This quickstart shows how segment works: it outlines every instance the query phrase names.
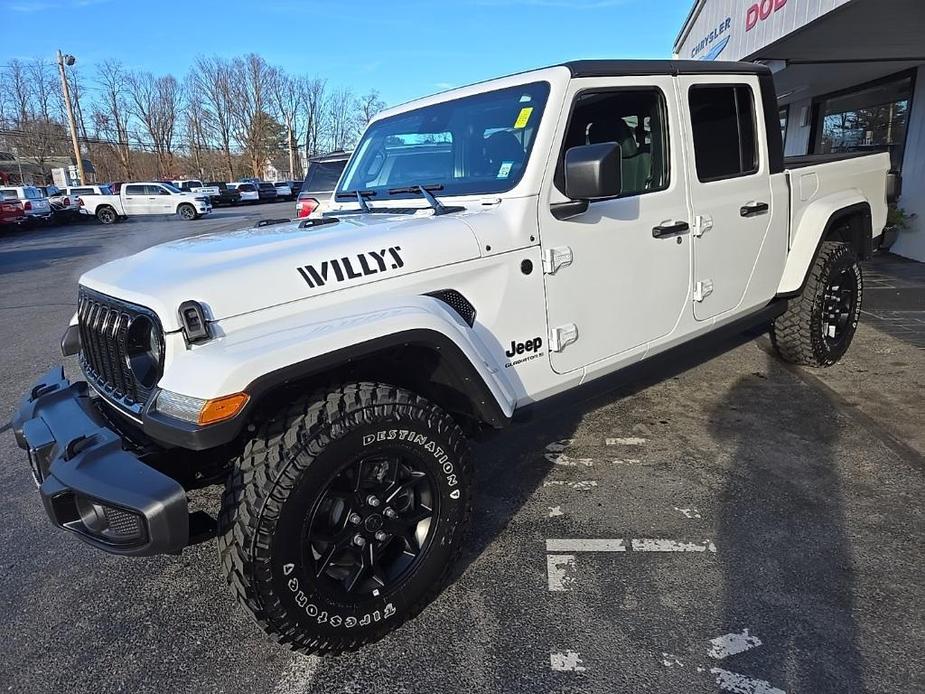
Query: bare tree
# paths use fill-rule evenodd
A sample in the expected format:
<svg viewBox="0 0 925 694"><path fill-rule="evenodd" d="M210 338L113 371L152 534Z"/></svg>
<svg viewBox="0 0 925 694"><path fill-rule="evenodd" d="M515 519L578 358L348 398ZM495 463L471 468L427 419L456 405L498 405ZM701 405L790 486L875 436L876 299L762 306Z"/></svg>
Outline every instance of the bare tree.
<svg viewBox="0 0 925 694"><path fill-rule="evenodd" d="M60 83L52 65L41 59L34 59L27 67L27 75L31 94L32 110L32 116L48 121L56 118L60 119L63 112Z"/></svg>
<svg viewBox="0 0 925 694"><path fill-rule="evenodd" d="M270 85L270 96L275 111L280 121L286 129L286 145L288 153L290 178L301 178L301 170L297 173L296 167L297 163L296 149L297 131L296 131L298 115L302 108L304 93L298 81L287 75L280 69L275 69Z"/></svg>
<svg viewBox="0 0 925 694"><path fill-rule="evenodd" d="M29 82L25 65L19 59L12 59L7 67L5 79L8 85L7 90L11 99L16 120L22 122L30 118L30 93Z"/></svg>
<svg viewBox="0 0 925 694"><path fill-rule="evenodd" d="M345 149L352 145L355 134L354 119L352 109L354 105L354 99L352 91L348 88L342 88L333 92L327 101L326 116L328 128L328 142L331 150L340 150Z"/></svg>
<svg viewBox="0 0 925 694"><path fill-rule="evenodd" d="M272 147L272 119L269 115L270 101L269 90L274 77L274 72L262 57L250 53L247 57L233 60L234 83L234 109L232 113L232 122L236 139L250 165L253 175L259 177Z"/></svg>
<svg viewBox="0 0 925 694"><path fill-rule="evenodd" d="M211 124L210 114L207 110L199 93L192 79L188 79L187 83L184 116L184 129L187 147L194 161L198 177L201 178L205 177L205 165L203 155L209 149L208 140Z"/></svg>
<svg viewBox="0 0 925 694"><path fill-rule="evenodd" d="M173 147L178 115L181 105L181 96L178 81L171 75L156 77L149 72L130 73L127 80L127 86L131 98L133 113L143 125L151 139L157 160L157 176L167 175L173 159Z"/></svg>
<svg viewBox="0 0 925 694"><path fill-rule="evenodd" d="M43 176L47 177L49 172L48 161L50 157L67 151L67 134L59 117L60 112L56 107L61 101L56 101L57 85L53 71L48 63L38 59L26 63L14 58L6 67L4 76L5 90L9 104L10 129L7 138L20 158L33 162L41 169Z"/></svg>
<svg viewBox="0 0 925 694"><path fill-rule="evenodd" d="M380 112L386 108L386 103L381 99L378 90L372 89L364 95L358 98L357 103L360 116L364 127Z"/></svg>
<svg viewBox="0 0 925 694"><path fill-rule="evenodd" d="M373 89L365 94L357 98L355 107L356 115L354 141L358 140L364 130L369 123L380 111L384 110L386 106L385 102L381 99L377 90Z"/></svg>
<svg viewBox="0 0 925 694"><path fill-rule="evenodd" d="M234 160L232 156L234 98L235 94L232 65L226 60L218 57L208 58L200 57L195 61L190 78L196 89L203 97L203 108L208 112L210 129L223 153L229 179L234 179Z"/></svg>
<svg viewBox="0 0 925 694"><path fill-rule="evenodd" d="M93 112L93 120L96 127L97 136L113 142L111 148L117 156L124 180L131 180L133 176L132 160L129 137L130 106L128 94L126 71L118 61L108 61L99 66L97 73L97 82L101 96Z"/></svg>
<svg viewBox="0 0 925 694"><path fill-rule="evenodd" d="M317 77L312 79L302 79L300 83L303 96L303 106L301 110L302 124L301 130L304 135L304 142L306 159L320 153L322 140L325 128L325 117L327 101L326 81Z"/></svg>

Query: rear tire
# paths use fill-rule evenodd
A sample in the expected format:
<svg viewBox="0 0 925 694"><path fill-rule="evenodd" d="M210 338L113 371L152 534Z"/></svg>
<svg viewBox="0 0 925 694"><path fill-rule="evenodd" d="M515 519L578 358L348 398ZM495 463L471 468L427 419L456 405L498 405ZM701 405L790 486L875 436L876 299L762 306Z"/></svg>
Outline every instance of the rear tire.
<svg viewBox="0 0 925 694"><path fill-rule="evenodd" d="M460 551L470 505L467 444L462 431L442 409L402 388L372 383L347 385L322 396L302 399L264 425L236 459L223 496L218 542L223 570L237 600L267 633L283 644L301 652L336 653L378 640L421 611L441 590Z"/></svg>
<svg viewBox="0 0 925 694"><path fill-rule="evenodd" d="M96 217L99 222L105 225L111 224L116 221L118 216L113 208L108 206L103 206L98 209L96 213Z"/></svg>
<svg viewBox="0 0 925 694"><path fill-rule="evenodd" d="M856 253L848 244L826 240L822 245L800 295L790 300L787 311L773 322L770 334L773 346L781 358L789 362L802 365L824 367L833 365L844 355L851 343L859 321L863 294L863 277Z"/></svg>

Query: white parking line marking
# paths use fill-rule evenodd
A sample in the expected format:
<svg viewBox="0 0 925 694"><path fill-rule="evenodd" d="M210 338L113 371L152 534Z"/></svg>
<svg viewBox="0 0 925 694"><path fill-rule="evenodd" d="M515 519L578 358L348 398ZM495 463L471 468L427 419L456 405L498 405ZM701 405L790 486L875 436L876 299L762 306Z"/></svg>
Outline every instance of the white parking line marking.
<svg viewBox="0 0 925 694"><path fill-rule="evenodd" d="M543 487L560 486L566 486L579 491L588 491L592 488L598 486L598 482L591 480L584 480L572 482L567 482L560 480L548 480L543 483Z"/></svg>
<svg viewBox="0 0 925 694"><path fill-rule="evenodd" d="M623 445L628 445L632 446L643 445L646 443L647 439L639 437L614 437L612 438L606 438L604 443L608 446Z"/></svg>
<svg viewBox="0 0 925 694"><path fill-rule="evenodd" d="M574 443L574 439L563 439L558 441L551 443L546 446L546 452L559 452L563 451Z"/></svg>
<svg viewBox="0 0 925 694"><path fill-rule="evenodd" d="M723 659L729 656L743 652L762 645L761 641L758 637L750 635L748 629L743 629L742 633L730 633L718 636L710 640L711 647L706 653L711 657L717 659Z"/></svg>
<svg viewBox="0 0 925 694"><path fill-rule="evenodd" d="M716 678L716 683L722 690L739 694L786 694L785 690L774 687L767 681L750 678L740 674L719 668L711 668L710 671Z"/></svg>
<svg viewBox="0 0 925 694"><path fill-rule="evenodd" d="M546 539L546 552L626 552L626 546L623 539Z"/></svg>
<svg viewBox="0 0 925 694"><path fill-rule="evenodd" d="M555 506L553 507L547 507L549 511L548 516L550 518L564 515L564 513L561 509L561 506Z"/></svg>
<svg viewBox="0 0 925 694"><path fill-rule="evenodd" d="M580 653L567 649L565 653L550 653L550 666L553 671L571 671L582 672L586 670L580 657Z"/></svg>
<svg viewBox="0 0 925 694"><path fill-rule="evenodd" d="M545 456L548 461L556 465L570 467L581 465L588 467L593 467L593 459L587 458L572 458L564 454L547 454Z"/></svg>
<svg viewBox="0 0 925 694"><path fill-rule="evenodd" d="M706 539L703 543L685 542L667 539L633 539L631 543L633 551L642 552L707 552L716 553L716 547L712 541Z"/></svg>
<svg viewBox="0 0 925 694"><path fill-rule="evenodd" d="M673 667L675 666L684 667L683 663L677 656L663 651L662 656L662 664L667 667Z"/></svg>
<svg viewBox="0 0 925 694"><path fill-rule="evenodd" d="M701 515L699 511L695 508L686 508L672 507L677 511L684 515L686 518L693 519L700 519Z"/></svg>
<svg viewBox="0 0 925 694"><path fill-rule="evenodd" d="M574 439L564 439L547 445L544 457L550 462L556 465L565 466L573 466L582 465L586 467L593 467L593 459L589 458L573 458L562 452L574 443Z"/></svg>
<svg viewBox="0 0 925 694"><path fill-rule="evenodd" d="M547 563L548 590L554 592L562 592L570 590L575 581L575 556L564 554L547 554Z"/></svg>
<svg viewBox="0 0 925 694"><path fill-rule="evenodd" d="M641 459L614 459L612 462L617 465L636 465L641 463Z"/></svg>

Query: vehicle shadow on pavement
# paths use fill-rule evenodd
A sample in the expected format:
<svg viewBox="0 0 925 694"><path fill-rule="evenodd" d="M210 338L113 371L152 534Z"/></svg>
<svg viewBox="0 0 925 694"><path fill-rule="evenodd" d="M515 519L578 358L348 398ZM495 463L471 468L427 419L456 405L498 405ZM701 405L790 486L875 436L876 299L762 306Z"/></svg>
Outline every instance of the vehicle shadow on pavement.
<svg viewBox="0 0 925 694"><path fill-rule="evenodd" d="M696 341L668 351L659 358L629 367L613 377L604 377L572 390L562 396L555 396L534 410L524 419L515 418L514 425L497 437L476 445L472 451L476 482L469 539L451 579L456 580L492 543L507 526L525 502L543 482L553 466L544 456L546 446L556 441L572 438L585 415L669 379L749 342L766 331L760 329L727 335L719 339Z"/></svg>
<svg viewBox="0 0 925 694"><path fill-rule="evenodd" d="M748 629L763 645L716 664L739 673L757 672L773 686L790 692L864 691L862 663L852 597L854 571L841 486L838 447L846 422L822 391L803 389L783 406L783 397L768 393L769 382L791 384L795 377L769 359L770 375L754 374L739 379L710 417L711 430L721 449L727 471L717 522L717 548L724 556L724 627L732 634Z"/></svg>
<svg viewBox="0 0 925 694"><path fill-rule="evenodd" d="M40 270L50 266L57 261L77 258L95 253L99 250L100 246L56 246L52 247L20 250L0 251L0 274L4 274Z"/></svg>

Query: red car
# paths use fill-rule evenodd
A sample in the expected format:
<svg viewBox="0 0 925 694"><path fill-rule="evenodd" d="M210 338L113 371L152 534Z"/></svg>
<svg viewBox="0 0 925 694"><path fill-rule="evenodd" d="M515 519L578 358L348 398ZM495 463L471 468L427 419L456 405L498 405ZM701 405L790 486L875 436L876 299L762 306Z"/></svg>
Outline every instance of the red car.
<svg viewBox="0 0 925 694"><path fill-rule="evenodd" d="M25 217L25 213L21 202L17 201L0 201L0 229L7 230L19 225Z"/></svg>

